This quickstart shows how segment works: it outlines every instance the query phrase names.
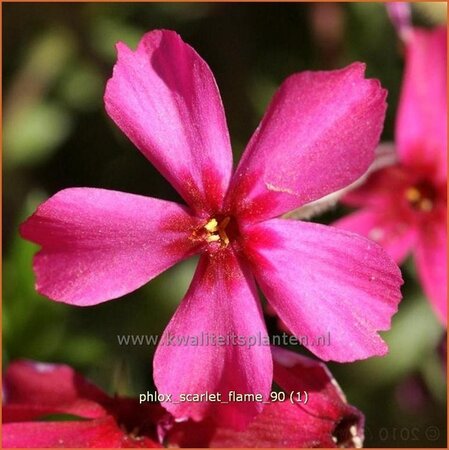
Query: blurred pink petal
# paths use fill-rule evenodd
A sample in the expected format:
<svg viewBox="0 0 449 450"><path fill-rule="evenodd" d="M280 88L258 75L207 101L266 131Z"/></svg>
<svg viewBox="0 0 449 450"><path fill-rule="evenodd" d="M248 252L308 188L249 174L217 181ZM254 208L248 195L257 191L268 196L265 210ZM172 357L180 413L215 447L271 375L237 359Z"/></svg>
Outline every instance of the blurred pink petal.
<svg viewBox="0 0 449 450"><path fill-rule="evenodd" d="M440 223L430 224L421 230L420 236L417 245L415 257L417 268L421 278L424 290L428 297L437 315L444 324L447 325L447 240L446 218L442 217Z"/></svg>
<svg viewBox="0 0 449 450"><path fill-rule="evenodd" d="M55 300L82 306L92 305L121 296L138 288L171 266L194 253L196 245L188 238L198 220L189 215L185 208L177 204L152 198L100 189L73 188L61 191L39 206L38 210L19 228L23 237L42 246L42 250L35 256L34 265L37 291Z"/></svg>
<svg viewBox="0 0 449 450"><path fill-rule="evenodd" d="M4 379L4 392L2 410L2 439L3 447L23 447L27 448L52 447L81 448L162 447L158 442L158 427L166 413L159 405L147 404L140 405L137 399L115 397L111 398L68 366L61 364L52 364L23 360L18 360L11 363L7 368ZM74 416L67 421L43 421L48 415L62 415Z"/></svg>
<svg viewBox="0 0 449 450"><path fill-rule="evenodd" d="M334 223L333 226L343 229L368 237L382 246L397 263L401 263L406 257L414 246L416 242L416 234L414 228L409 226L407 222L402 223L391 219L389 215L389 209L385 209L382 214L378 211L366 208L346 216Z"/></svg>
<svg viewBox="0 0 449 450"><path fill-rule="evenodd" d="M306 347L322 359L345 362L367 358L374 355L384 355L388 348L376 331L389 329L392 315L396 312L400 297L401 274L396 265L386 257L380 246L355 234L318 224L276 219L248 227L246 246L255 276L265 295L281 319L295 336L307 336ZM330 335L330 342L324 344L317 338Z"/></svg>
<svg viewBox="0 0 449 450"><path fill-rule="evenodd" d="M386 93L377 80L368 80L364 78L365 65L356 63L344 69L324 72L304 72L290 76L277 91L261 123L251 139L236 171L231 190L235 210L247 220L261 220L280 215L344 187L359 178L368 168L374 159L374 150L381 134L386 106Z"/></svg>
<svg viewBox="0 0 449 450"><path fill-rule="evenodd" d="M122 43L117 44L118 58L112 78L108 82L105 95L106 111L128 137L177 190L188 204L197 212L214 212L219 209L230 180L232 169L232 155L226 121L220 95L213 74L202 58L173 31L157 30L146 34L140 42L136 51L132 51Z"/></svg>
<svg viewBox="0 0 449 450"><path fill-rule="evenodd" d="M154 360L154 378L159 392L173 394L173 400L177 401L180 393L191 394L210 392L220 392L226 400L230 390L240 393L262 394L266 399L271 387L272 375L272 363L267 333L264 323L253 278L248 269L234 254L231 249L212 255L203 255L189 290L166 329L156 352ZM232 402L228 405L210 402L185 402L177 404L169 402L162 404L176 417L187 417L198 421L209 415L219 418L221 424L242 429L263 407L262 402ZM230 341L224 345L188 345L171 340L170 336L181 339L200 335L205 332L210 336L214 335L224 337L231 335L247 341L251 337L263 336L266 340L265 345L239 345Z"/></svg>
<svg viewBox="0 0 449 450"><path fill-rule="evenodd" d="M396 127L396 139L399 155L403 164L412 167L417 165L429 166L429 171L434 170L436 180L447 180L447 174L447 32L446 27L441 27L431 30L414 28L406 48L406 65Z"/></svg>
<svg viewBox="0 0 449 450"><path fill-rule="evenodd" d="M395 27L398 34L402 40L406 41L409 39L412 29L411 12L411 8L410 3L406 2L389 2L385 4L389 17Z"/></svg>
<svg viewBox="0 0 449 450"><path fill-rule="evenodd" d="M286 350L273 348L275 382L289 395L293 392L301 392L303 402L305 390L309 395L307 403L291 404L289 397L284 401L272 402L266 406L261 414L242 432L237 432L231 429L216 425L210 421L198 423L187 422L175 425L168 435L167 441L170 445L186 447L211 447L232 448L236 447L251 448L334 448L361 447L364 436L364 417L355 407L348 405L342 391L324 364Z"/></svg>
<svg viewBox="0 0 449 450"><path fill-rule="evenodd" d="M11 423L3 425L3 447L10 448L77 448L105 448L109 447L114 448L121 447L121 442L123 437L123 433L117 426L112 418L107 417L105 418L83 422L79 421L57 422L37 422Z"/></svg>
<svg viewBox="0 0 449 450"><path fill-rule="evenodd" d="M52 364L23 360L16 360L9 365L3 380L3 388L5 400L2 420L6 422L28 420L32 420L43 415L60 413L61 414L69 414L91 419L105 416L105 409L100 405L107 399L106 395L95 386L78 374L69 366L58 364Z"/></svg>

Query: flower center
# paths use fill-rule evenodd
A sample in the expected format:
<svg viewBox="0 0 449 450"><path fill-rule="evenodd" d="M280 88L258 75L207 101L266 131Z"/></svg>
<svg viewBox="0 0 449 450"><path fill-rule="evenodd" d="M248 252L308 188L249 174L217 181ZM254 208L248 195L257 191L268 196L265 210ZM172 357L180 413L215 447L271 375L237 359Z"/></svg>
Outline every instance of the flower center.
<svg viewBox="0 0 449 450"><path fill-rule="evenodd" d="M190 240L203 247L204 250L208 252L214 253L219 250L226 248L230 245L238 246L239 238L239 228L237 220L232 215L219 213L211 217L206 221L201 223L191 231Z"/></svg>
<svg viewBox="0 0 449 450"><path fill-rule="evenodd" d="M209 243L216 242L221 244L222 247L226 247L229 243L229 238L226 232L226 229L230 221L230 217L226 217L219 222L214 218L210 219L203 228L206 232L205 240Z"/></svg>
<svg viewBox="0 0 449 450"><path fill-rule="evenodd" d="M425 212L429 212L433 209L435 202L436 198L436 194L434 188L427 183L420 183L406 189L405 194L406 199L409 203L412 208L419 211Z"/></svg>

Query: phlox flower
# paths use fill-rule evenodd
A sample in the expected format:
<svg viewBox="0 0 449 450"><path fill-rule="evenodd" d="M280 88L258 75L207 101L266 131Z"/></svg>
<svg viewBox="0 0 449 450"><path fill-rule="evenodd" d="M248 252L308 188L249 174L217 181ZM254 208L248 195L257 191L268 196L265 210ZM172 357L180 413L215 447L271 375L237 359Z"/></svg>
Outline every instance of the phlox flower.
<svg viewBox="0 0 449 450"><path fill-rule="evenodd" d="M447 32L445 26L429 30L412 28L405 42L405 70L395 131L398 160L397 164L374 173L363 186L348 194L343 200L347 205L362 208L334 224L338 227L365 235L381 244L399 264L412 252L423 288L440 320L447 325L447 230L446 225L447 201L447 106L446 85L447 73L446 50Z"/></svg>
<svg viewBox="0 0 449 450"><path fill-rule="evenodd" d="M66 365L20 360L13 361L7 368L4 379L3 427L2 442L4 448L45 448L49 447L82 448L125 448L188 447L319 447L324 448L361 447L364 436L364 418L361 412L347 403L344 394L324 364L286 350L273 348L274 374L277 383L288 392L302 392L307 391L309 395L307 403L292 404L288 401L272 401L244 432L239 432L219 425L209 418L203 422L177 421L157 403L140 403L137 399L117 396L111 397ZM55 420L61 415L66 417L65 421Z"/></svg>
<svg viewBox="0 0 449 450"><path fill-rule="evenodd" d="M152 198L99 189L77 188L62 190L41 205L21 227L22 236L42 246L34 261L37 291L55 300L81 306L94 305L129 293L179 261L196 254L201 256L189 290L167 327L164 335L198 335L203 331L223 336L231 334L246 338L256 335L268 338L256 287L256 280L272 307L294 334L311 336L331 334L331 345L309 348L323 360L349 361L387 353L387 347L377 331L388 329L400 299L401 278L399 269L379 245L358 235L318 224L277 218L285 213L342 188L359 178L371 164L383 125L386 93L377 81L364 78L364 64L356 63L341 70L292 74L280 87L233 173L231 147L222 103L213 75L199 55L174 32L157 30L145 35L134 52L122 43L117 44L118 60L105 91L105 109L118 126L181 195L187 206ZM267 399L272 383L272 356L268 345L158 346L154 360L154 380L159 391L178 399L180 393L226 392L258 393ZM249 402L244 404L182 403L172 402L163 404L175 417L199 420L210 414L219 415L224 423L241 428L264 407L261 403Z"/></svg>

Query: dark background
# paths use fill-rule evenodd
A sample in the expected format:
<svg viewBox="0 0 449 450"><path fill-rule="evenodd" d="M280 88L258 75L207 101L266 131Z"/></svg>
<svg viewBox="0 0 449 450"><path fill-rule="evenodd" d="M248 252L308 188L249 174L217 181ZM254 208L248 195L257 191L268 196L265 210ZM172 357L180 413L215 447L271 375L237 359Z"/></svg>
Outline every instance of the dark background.
<svg viewBox="0 0 449 450"><path fill-rule="evenodd" d="M211 67L221 91L237 160L260 119L271 95L284 78L295 71L341 67L356 60L367 62L367 76L379 78L389 92L389 107L383 140L393 140L394 121L403 67L402 48L388 19L384 5L372 3L332 4L166 4L162 3L144 4L7 4L3 3L3 239L4 249L3 280L3 364L20 357L70 364L110 392L133 395L151 388L152 346L123 347L118 344L116 334L161 334L186 290L196 263L190 260L171 269L139 290L121 299L88 308L79 308L53 302L35 293L31 259L36 247L18 238L17 226L40 202L62 188L78 186L101 187L174 200L180 199L170 186L119 131L105 114L102 99L105 82L110 77L115 58L114 43L121 40L133 47L145 31L157 28L174 29L199 52ZM389 356L357 363L329 365L350 401L367 415L366 446L393 447L446 447L446 392L444 364L439 348L445 332L435 319L416 279L412 261L403 266L406 281L403 300L390 332L383 334L391 347ZM441 6L414 5L414 22L428 27L445 20L445 9ZM315 220L329 222L346 212L339 207ZM276 320L267 316L270 332L277 333Z"/></svg>

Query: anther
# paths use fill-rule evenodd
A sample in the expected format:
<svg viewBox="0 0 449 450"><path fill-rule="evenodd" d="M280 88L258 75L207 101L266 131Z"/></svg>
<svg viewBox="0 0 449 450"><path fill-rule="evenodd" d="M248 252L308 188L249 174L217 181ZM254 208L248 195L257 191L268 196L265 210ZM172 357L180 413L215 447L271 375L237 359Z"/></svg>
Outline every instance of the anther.
<svg viewBox="0 0 449 450"><path fill-rule="evenodd" d="M208 232L213 233L218 231L218 223L216 219L214 218L210 220L204 227Z"/></svg>
<svg viewBox="0 0 449 450"><path fill-rule="evenodd" d="M432 200L428 195L427 191L423 191L417 187L413 186L405 190L405 196L407 200L414 209L419 210L425 212L430 212L433 208L434 205Z"/></svg>
<svg viewBox="0 0 449 450"><path fill-rule="evenodd" d="M220 242L222 246L227 246L230 241L225 231L230 221L230 217L226 217L219 222L214 218L210 219L203 228L207 231L207 235L205 238L208 243Z"/></svg>
<svg viewBox="0 0 449 450"><path fill-rule="evenodd" d="M408 201L412 203L415 203L419 201L422 197L421 192L415 187L410 187L410 188L406 190L405 195Z"/></svg>

